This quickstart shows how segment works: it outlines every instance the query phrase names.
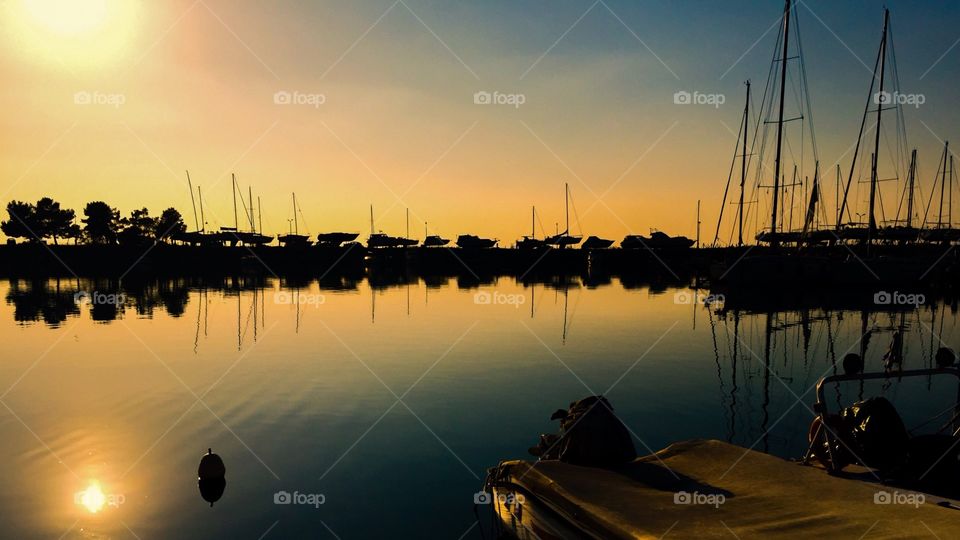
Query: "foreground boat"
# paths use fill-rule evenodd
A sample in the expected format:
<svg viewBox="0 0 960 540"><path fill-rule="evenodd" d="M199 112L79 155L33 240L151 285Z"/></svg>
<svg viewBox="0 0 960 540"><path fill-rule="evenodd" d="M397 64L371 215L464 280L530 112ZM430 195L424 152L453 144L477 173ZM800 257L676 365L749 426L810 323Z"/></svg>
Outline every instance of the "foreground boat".
<svg viewBox="0 0 960 540"><path fill-rule="evenodd" d="M442 247L447 245L450 241L449 239L445 239L438 235L427 235L422 244L423 247Z"/></svg>
<svg viewBox="0 0 960 540"><path fill-rule="evenodd" d="M868 530L873 537L897 537L933 535L940 538L960 538L960 516L954 501L913 492L889 488L868 482L835 477L818 468L804 466L752 450L715 440L695 440L676 443L663 450L621 466L605 469L573 465L557 461L506 461L491 469L485 484L501 530L519 539L588 538L723 538L861 538ZM896 493L898 500L925 500L924 505L884 504L885 498Z"/></svg>
<svg viewBox="0 0 960 540"><path fill-rule="evenodd" d="M615 242L612 240L605 239L595 236L591 236L586 239L581 246L581 249L605 249L610 247Z"/></svg>

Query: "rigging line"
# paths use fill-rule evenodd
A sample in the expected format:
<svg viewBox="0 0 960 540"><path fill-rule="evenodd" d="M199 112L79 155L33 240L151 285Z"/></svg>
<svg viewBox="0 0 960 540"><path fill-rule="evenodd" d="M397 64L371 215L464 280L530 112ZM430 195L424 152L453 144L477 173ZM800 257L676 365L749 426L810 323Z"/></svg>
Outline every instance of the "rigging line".
<svg viewBox="0 0 960 540"><path fill-rule="evenodd" d="M737 159L737 152L739 151L744 123L748 121L747 116L747 110L741 116L741 121L737 133L737 140L734 149L734 155L731 161L730 168L728 172L728 176L721 203L716 230L713 242L715 248L718 241L723 216L733 172L734 167ZM742 206L738 211L742 214ZM742 156L742 159L747 160L746 156Z"/></svg>
<svg viewBox="0 0 960 540"><path fill-rule="evenodd" d="M819 153L815 135L813 109L811 105L810 90L807 77L805 57L803 51L801 36L802 35L799 29L799 16L795 13L795 26L797 30L795 34L797 42L801 83L804 90L803 94L806 102L806 108L805 112L808 119L810 134L811 146L815 163L820 161Z"/></svg>
<svg viewBox="0 0 960 540"><path fill-rule="evenodd" d="M940 176L944 165L945 159L942 157L938 164L938 168L936 173L928 201L924 212L923 227L927 227L927 219L929 215L929 211L932 204L932 200L936 191L937 180ZM946 148L943 153L944 158L946 155Z"/></svg>
<svg viewBox="0 0 960 540"><path fill-rule="evenodd" d="M837 226L839 229L842 218L843 210L846 209L848 218L852 219L850 211L847 207L848 192L853 178L853 173L855 169L858 158L860 146L863 139L864 129L872 98L874 86L877 78L877 69L879 65L883 48L879 46L874 67L863 115L851 165L850 173L848 179L844 192L843 200L838 217Z"/></svg>
<svg viewBox="0 0 960 540"><path fill-rule="evenodd" d="M568 192L568 196L570 205L573 209L575 218L577 225L579 234L582 238L583 234L582 229L582 225L573 200L572 193ZM567 230L567 234L569 235L569 230Z"/></svg>

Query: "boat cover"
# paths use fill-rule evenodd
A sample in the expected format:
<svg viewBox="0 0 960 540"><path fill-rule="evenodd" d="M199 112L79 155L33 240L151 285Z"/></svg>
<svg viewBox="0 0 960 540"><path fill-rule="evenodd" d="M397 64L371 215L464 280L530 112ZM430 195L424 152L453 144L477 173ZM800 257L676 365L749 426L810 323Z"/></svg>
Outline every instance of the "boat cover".
<svg viewBox="0 0 960 540"><path fill-rule="evenodd" d="M793 538L960 538L960 508L943 499L860 480L831 476L819 468L804 465L715 440L695 440L674 444L666 449L617 468L605 469L577 466L557 461L509 461L501 465L499 478L561 514L591 536L602 538Z"/></svg>

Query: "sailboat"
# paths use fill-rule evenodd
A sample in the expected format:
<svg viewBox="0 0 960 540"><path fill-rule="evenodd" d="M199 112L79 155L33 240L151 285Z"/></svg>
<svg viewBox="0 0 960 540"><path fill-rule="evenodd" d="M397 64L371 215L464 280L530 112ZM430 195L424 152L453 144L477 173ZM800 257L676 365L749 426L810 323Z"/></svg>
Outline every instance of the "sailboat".
<svg viewBox="0 0 960 540"><path fill-rule="evenodd" d="M949 152L949 142L946 142L938 173L940 178L939 201L936 224L923 231L922 236L924 241L936 243L947 243L960 241L960 229L953 228L952 211L952 197L955 181L955 174L952 156ZM933 199L933 195L936 190L936 182L927 205L928 211ZM944 205L946 201L947 207L946 221L944 217Z"/></svg>
<svg viewBox="0 0 960 540"><path fill-rule="evenodd" d="M294 214L293 223L293 231L287 234L282 235L278 235L278 239L279 243L287 247L302 246L307 246L311 243L309 236L299 234L298 229L298 207L295 192L292 196L293 204L293 210Z"/></svg>
<svg viewBox="0 0 960 540"><path fill-rule="evenodd" d="M389 236L382 232L374 232L373 206L371 204L370 209L370 228L371 232L367 242L367 248L386 248L409 247L417 245L418 241L409 238ZM407 228L409 231L409 209L407 212Z"/></svg>
<svg viewBox="0 0 960 540"><path fill-rule="evenodd" d="M535 228L536 220L536 212L535 207L532 207L531 232L531 235L522 237L517 243L517 248L529 250L532 249L541 249L547 247L546 241L536 238L536 232Z"/></svg>
<svg viewBox="0 0 960 540"><path fill-rule="evenodd" d="M271 237L258 233L254 224L252 201L249 210L244 203L245 220L246 218L250 226L250 231L240 231L237 204L237 195L239 188L235 174L231 174L234 217L235 222L233 227L221 226L217 235L218 241L232 245L242 244L247 245L262 245L273 241ZM250 197L252 200L252 189L250 191Z"/></svg>
<svg viewBox="0 0 960 540"><path fill-rule="evenodd" d="M553 236L548 237L543 241L547 244L561 248L578 244L582 241L582 236L574 236L569 234L569 193L570 195L569 185L565 182L565 229L564 231Z"/></svg>

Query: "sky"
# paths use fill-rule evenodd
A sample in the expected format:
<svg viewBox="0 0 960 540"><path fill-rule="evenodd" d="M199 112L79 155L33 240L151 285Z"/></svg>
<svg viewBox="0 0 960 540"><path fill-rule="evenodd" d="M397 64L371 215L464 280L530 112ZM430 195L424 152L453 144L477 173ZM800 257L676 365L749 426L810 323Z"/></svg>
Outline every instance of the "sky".
<svg viewBox="0 0 960 540"><path fill-rule="evenodd" d="M196 223L185 171L202 191L207 229L234 225L230 173L236 173L244 199L250 188L261 205L263 228L269 235L288 231L293 216L291 194L297 194L299 232L349 231L368 233L371 203L378 231L403 235L409 208L411 236L422 237L424 227L450 238L465 232L500 239L507 245L531 230L530 207L537 206L537 235L564 228L564 183L571 185L573 231L616 239L653 230L695 236L697 200L701 200L703 241L712 240L743 109L744 80L760 93L771 65L783 3L777 0L748 2L677 1L532 1L444 2L428 0L362 0L343 2L216 0L6 0L0 8L0 69L4 74L0 95L0 202L51 197L79 211L88 200L104 200L125 214L144 205L154 214L174 205L193 229ZM882 28L882 2L805 0L796 4L821 170L849 169ZM922 105L903 107L908 145L918 148L921 194L929 194L944 141L956 135L960 86L960 6L953 3L888 1L901 93L924 96ZM676 92L707 96L708 104L675 104ZM897 182L885 182L886 210L895 210ZM833 207L835 172L823 184ZM861 206L864 192L856 181L851 203ZM795 124L791 152L804 147ZM751 207L761 214L768 195ZM486 92L498 103L482 104Z"/></svg>

